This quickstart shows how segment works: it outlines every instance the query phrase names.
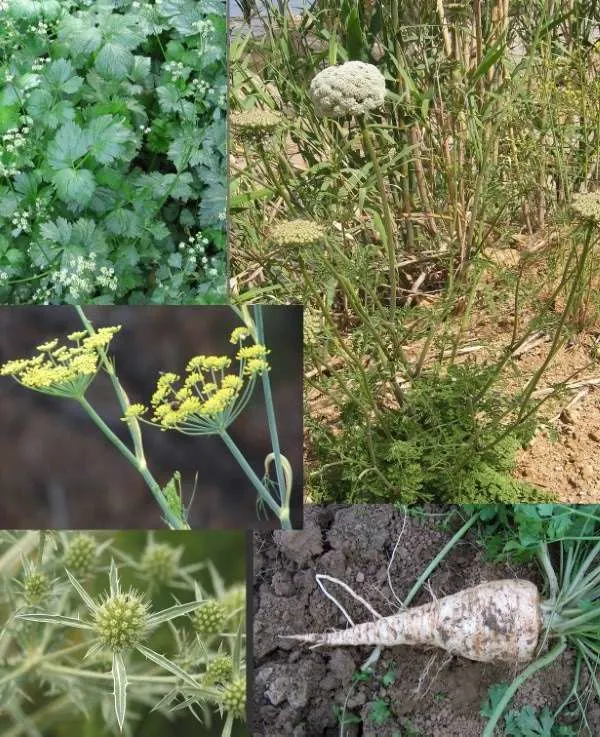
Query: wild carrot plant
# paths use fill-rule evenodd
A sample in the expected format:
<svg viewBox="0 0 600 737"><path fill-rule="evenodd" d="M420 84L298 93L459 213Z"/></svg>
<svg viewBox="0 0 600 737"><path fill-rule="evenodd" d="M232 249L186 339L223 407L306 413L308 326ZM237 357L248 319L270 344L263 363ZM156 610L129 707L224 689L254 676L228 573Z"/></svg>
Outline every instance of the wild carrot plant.
<svg viewBox="0 0 600 737"><path fill-rule="evenodd" d="M306 312L310 493L318 499L466 499L475 488L475 498L523 500L542 493L511 479L517 448L526 445L574 380L594 367L593 355L564 379L550 376L560 352L597 321L597 226L569 206L597 188L600 120L597 92L597 54L587 19L598 13L592 3L509 7L503 2L463 7L425 0L410 8L400 3L319 0L296 16L290 2L260 4L251 1L239 4L253 31L236 24L232 46L232 261L235 289L243 303L267 294L276 301L304 301ZM521 369L522 356L542 342L543 355L535 368ZM590 43L574 43L578 32Z"/></svg>

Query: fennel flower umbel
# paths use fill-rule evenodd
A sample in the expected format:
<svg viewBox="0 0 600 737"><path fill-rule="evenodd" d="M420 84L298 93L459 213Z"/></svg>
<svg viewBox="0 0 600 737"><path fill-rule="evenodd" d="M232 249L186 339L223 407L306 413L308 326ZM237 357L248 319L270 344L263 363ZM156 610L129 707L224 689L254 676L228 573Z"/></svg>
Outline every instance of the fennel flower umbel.
<svg viewBox="0 0 600 737"><path fill-rule="evenodd" d="M247 328L236 328L231 335L230 342L239 346L235 357L237 361L237 371L228 371L234 362L229 356L195 356L187 363L185 378L171 372L162 374L158 380L156 389L151 399L152 418L145 421L158 426L163 430L174 429L188 435L205 435L223 432L244 409L250 397L257 376L270 369L267 359L269 351L264 345L256 343L250 346L241 345L250 336ZM135 404L128 407L123 419L134 417L142 418L149 410L144 404Z"/></svg>
<svg viewBox="0 0 600 737"><path fill-rule="evenodd" d="M338 117L346 115L359 115L383 106L385 99L386 90L385 79L376 66L358 61L350 61L341 65L327 67L315 76L310 85L309 94L319 115L326 117Z"/></svg>
<svg viewBox="0 0 600 737"><path fill-rule="evenodd" d="M83 331L73 333L67 337L74 345L59 345L57 338L38 346L36 355L32 358L11 360L0 367L0 376L11 376L19 383L28 388L50 395L76 399L83 397L98 370L101 357L100 352L106 348L121 326L99 328L93 335Z"/></svg>

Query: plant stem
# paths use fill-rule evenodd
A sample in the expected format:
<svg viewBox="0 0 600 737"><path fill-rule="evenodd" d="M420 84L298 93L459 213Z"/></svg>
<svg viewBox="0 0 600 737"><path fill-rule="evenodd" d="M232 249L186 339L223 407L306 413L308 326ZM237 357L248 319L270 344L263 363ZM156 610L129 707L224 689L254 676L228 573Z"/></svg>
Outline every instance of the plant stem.
<svg viewBox="0 0 600 737"><path fill-rule="evenodd" d="M286 484L281 461L281 454L278 435L276 418L275 414L270 382L268 371L263 371L261 377L265 402L269 431L274 458L279 495L280 508L289 518L291 489L288 489ZM257 341L264 345L264 327L262 306L254 305L254 319L256 327Z"/></svg>
<svg viewBox="0 0 600 737"><path fill-rule="evenodd" d="M565 649L567 644L565 638L561 638L554 647L545 655L532 662L523 672L518 675L508 687L494 709L481 737L493 737L495 728L511 700L517 691L525 682L539 671L549 665L561 655Z"/></svg>
<svg viewBox="0 0 600 737"><path fill-rule="evenodd" d="M453 536L433 559L423 571L410 590L403 602L406 608L408 607L424 583L435 569L454 546L468 531L479 519L479 512L475 512L466 522Z"/></svg>
<svg viewBox="0 0 600 737"><path fill-rule="evenodd" d="M91 419L107 438L134 467L140 473L161 509L165 519L169 526L173 529L189 529L189 526L169 509L160 486L156 481L147 467L145 460L137 458L135 454L128 448L108 426L84 397L80 397L78 401Z"/></svg>
<svg viewBox="0 0 600 737"><path fill-rule="evenodd" d="M261 498L280 520L282 529L291 529L291 524L289 518L289 512L280 507L255 473L247 461L226 430L222 430L219 435L234 457Z"/></svg>
<svg viewBox="0 0 600 737"><path fill-rule="evenodd" d="M113 366L103 348L97 349L101 356L103 368L108 375L117 396L121 409L124 415L130 404L129 399L119 381ZM132 417L127 419L126 423L133 441L135 454L139 460L145 462L140 424L136 417ZM94 335L96 331L94 327L85 314L80 306L74 306L84 326L90 335Z"/></svg>
<svg viewBox="0 0 600 737"><path fill-rule="evenodd" d="M369 129L362 115L359 120L364 145L365 149L368 154L372 164L381 203L386 234L386 246L390 284L390 320L394 320L397 302L396 244L393 221L390 209L382 173Z"/></svg>

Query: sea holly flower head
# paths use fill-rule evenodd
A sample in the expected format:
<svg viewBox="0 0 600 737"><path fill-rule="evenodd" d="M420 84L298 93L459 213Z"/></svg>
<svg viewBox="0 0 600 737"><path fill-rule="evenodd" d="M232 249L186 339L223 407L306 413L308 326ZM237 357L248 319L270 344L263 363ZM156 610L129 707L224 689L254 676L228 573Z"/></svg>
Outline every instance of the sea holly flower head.
<svg viewBox="0 0 600 737"><path fill-rule="evenodd" d="M18 359L9 361L0 367L0 376L11 376L19 383L26 387L46 394L76 399L83 397L98 371L102 352L122 326L102 327L92 334L85 332L74 333L69 336L69 340L76 345L59 345L58 338L48 341L38 346L36 355L28 359Z"/></svg>
<svg viewBox="0 0 600 737"><path fill-rule="evenodd" d="M385 99L386 90L385 79L376 66L359 61L350 61L340 65L327 67L316 75L310 83L309 94L319 115L327 117L338 117L348 115L360 115L383 106Z"/></svg>
<svg viewBox="0 0 600 737"><path fill-rule="evenodd" d="M182 549L171 546L165 543L158 543L152 542L146 548L143 553L140 563L140 568L146 578L150 581L156 584L162 584L170 582L176 575L179 566Z"/></svg>
<svg viewBox="0 0 600 737"><path fill-rule="evenodd" d="M184 377L171 372L162 374L158 379L156 389L151 399L152 417L145 422L157 425L164 430L175 429L185 434L196 435L212 434L224 431L244 409L249 399L257 376L269 370L268 350L264 345L256 343L250 346L242 346L243 341L250 335L246 328L235 328L229 341L239 346L235 357L238 369L231 371L234 361L231 357L223 355L197 355L190 359ZM123 420L134 417L141 418L149 410L144 404L134 404L127 408Z"/></svg>
<svg viewBox="0 0 600 737"><path fill-rule="evenodd" d="M238 677L224 684L221 703L224 711L238 717L243 716L246 708L246 679L242 677Z"/></svg>
<svg viewBox="0 0 600 737"><path fill-rule="evenodd" d="M95 538L91 535L86 533L79 533L70 540L65 552L63 560L64 566L74 574L77 578L83 578L89 574L93 568L99 552Z"/></svg>
<svg viewBox="0 0 600 737"><path fill-rule="evenodd" d="M215 599L207 599L202 602L194 612L192 617L194 629L201 635L214 635L220 632L226 619L227 614L224 605Z"/></svg>
<svg viewBox="0 0 600 737"><path fill-rule="evenodd" d="M91 597L66 568L67 577L89 612L89 620L46 612L26 612L18 614L16 618L28 621L77 628L91 633L92 640L88 655L107 652L112 658L112 674L114 685L114 698L116 718L121 730L125 719L127 694L127 676L124 653L134 649L153 663L179 676L185 677L187 683L197 689L203 689L200 684L182 671L167 658L145 646L141 643L161 624L194 611L201 604L197 601L174 605L157 613L151 613L147 599L133 589L122 592L116 564L112 559L109 572L109 592L98 600Z"/></svg>

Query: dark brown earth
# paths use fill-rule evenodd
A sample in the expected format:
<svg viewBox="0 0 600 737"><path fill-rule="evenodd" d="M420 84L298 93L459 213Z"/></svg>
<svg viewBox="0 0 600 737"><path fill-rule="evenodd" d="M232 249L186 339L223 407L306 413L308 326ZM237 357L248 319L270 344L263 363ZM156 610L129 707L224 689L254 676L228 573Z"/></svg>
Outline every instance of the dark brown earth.
<svg viewBox="0 0 600 737"><path fill-rule="evenodd" d="M95 528L164 527L158 508L141 478L73 401L54 398L21 388L10 378L0 378L0 528ZM148 402L161 371L183 371L190 357L199 353L220 354L230 352L229 333L240 322L229 307L90 307L85 310L96 326L122 324L123 328L111 344L119 377L132 402ZM184 481L184 500L189 501L198 472L197 494L189 516L193 527L256 527L256 494L223 443L216 437L192 438L146 426L142 429L148 464L158 482L164 485L178 469ZM264 312L266 333L271 346L271 378L281 446L295 470L296 493L299 498L302 482L302 332L300 308L266 308ZM82 328L72 307L25 307L0 309L0 362L32 355L38 343ZM230 433L258 475L263 475L264 457L270 448L262 391L258 385L249 407L232 426ZM87 398L114 431L124 439L127 435L111 385L105 377L97 377Z"/></svg>
<svg viewBox="0 0 600 737"><path fill-rule="evenodd" d="M437 651L401 646L383 650L372 678L353 684L353 676L370 655L370 648L325 648L311 651L305 644L280 639L278 635L325 631L346 626L344 617L316 586L315 573L326 573L343 580L384 616L396 611L387 581L387 566L402 526L403 516L391 506L340 506L305 508L305 530L292 533L254 533L254 710L253 735L263 737L402 737L480 737L486 722L479 711L491 685L510 682L518 671L514 667L476 663ZM478 583L505 577L522 577L541 584L534 568L490 565L474 536L468 535L438 567L413 603L419 604ZM394 591L402 599L420 573L452 535L437 528L438 518L434 515L427 519L408 518L390 573ZM568 650L559 660L521 688L511 707L557 708L570 690L573 668L573 656ZM343 602L355 622L368 621L369 613L336 587L335 595ZM590 731L581 730L580 735L600 735L600 708L592 703L587 714ZM370 715L378 699L387 703L391 716L381 725ZM344 708L356 720L341 732L334 710ZM384 685L390 672L395 680Z"/></svg>

